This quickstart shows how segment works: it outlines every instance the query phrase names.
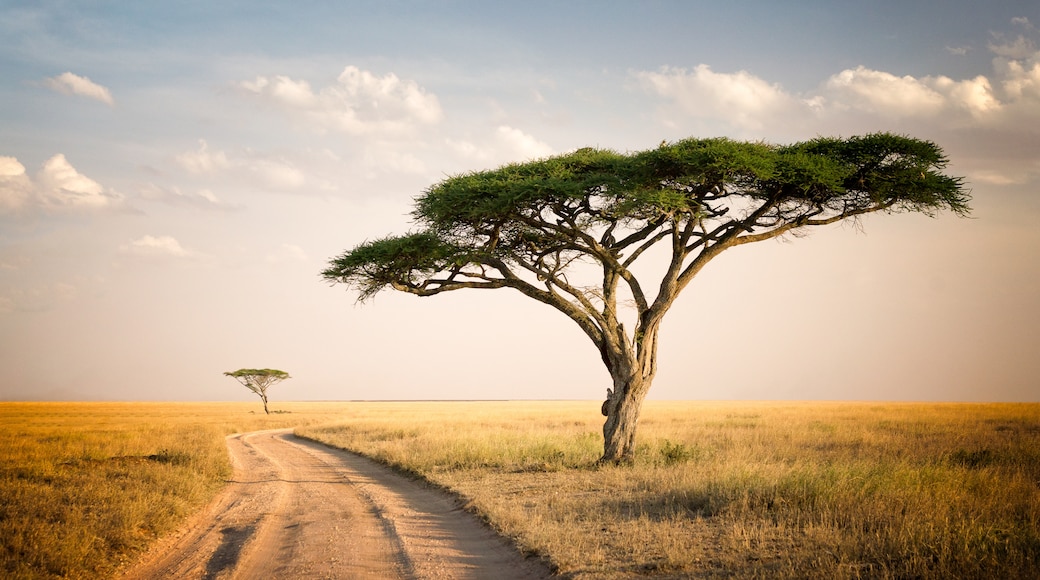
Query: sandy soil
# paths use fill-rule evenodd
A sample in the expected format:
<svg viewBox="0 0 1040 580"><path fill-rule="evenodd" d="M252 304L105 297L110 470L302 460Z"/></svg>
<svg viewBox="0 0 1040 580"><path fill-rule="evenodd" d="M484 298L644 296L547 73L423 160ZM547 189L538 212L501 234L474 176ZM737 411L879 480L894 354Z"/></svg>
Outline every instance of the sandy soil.
<svg viewBox="0 0 1040 580"><path fill-rule="evenodd" d="M234 467L233 481L208 507L180 531L159 543L123 578L313 578L522 579L550 577L548 569L537 559L527 558L473 515L462 510L457 499L393 472L371 460L292 436L291 430L272 430L229 436L227 441Z"/></svg>

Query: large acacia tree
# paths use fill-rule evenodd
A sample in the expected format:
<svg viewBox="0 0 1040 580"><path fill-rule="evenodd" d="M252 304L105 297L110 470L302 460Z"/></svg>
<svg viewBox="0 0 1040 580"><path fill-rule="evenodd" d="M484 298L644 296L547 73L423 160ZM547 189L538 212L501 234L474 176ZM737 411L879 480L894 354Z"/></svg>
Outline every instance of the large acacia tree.
<svg viewBox="0 0 1040 580"><path fill-rule="evenodd" d="M413 215L418 231L363 243L330 261L323 278L358 289L361 302L387 287L425 297L453 290L509 288L558 310L575 322L596 347L613 382L603 406L604 462L631 460L641 406L657 371L658 334L664 317L678 297L705 265L725 250L878 211L968 214L970 198L961 178L944 175L947 159L936 143L885 133L851 138L821 138L785 146L725 139L687 139L632 154L589 148L566 154L451 177L427 189L417 198Z"/></svg>

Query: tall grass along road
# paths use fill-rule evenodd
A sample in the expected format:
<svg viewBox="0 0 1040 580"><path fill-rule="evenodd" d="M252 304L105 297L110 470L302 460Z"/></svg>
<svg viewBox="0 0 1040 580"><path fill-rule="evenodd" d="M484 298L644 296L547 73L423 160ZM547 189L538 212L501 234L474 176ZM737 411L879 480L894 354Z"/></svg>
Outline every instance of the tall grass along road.
<svg viewBox="0 0 1040 580"><path fill-rule="evenodd" d="M512 579L548 577L548 571L535 560L523 558L514 548L472 515L462 510L455 499L394 473L368 459L295 438L288 428L228 436L227 441L235 471L231 482L206 511L198 515L180 533L150 551L139 565L127 572L127 578L461 578L491 578Z"/></svg>

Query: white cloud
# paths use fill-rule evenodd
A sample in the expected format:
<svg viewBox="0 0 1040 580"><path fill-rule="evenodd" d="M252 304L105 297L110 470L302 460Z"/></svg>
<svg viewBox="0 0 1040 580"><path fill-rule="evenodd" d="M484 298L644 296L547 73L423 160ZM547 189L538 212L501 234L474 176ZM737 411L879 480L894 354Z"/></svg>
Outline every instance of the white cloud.
<svg viewBox="0 0 1040 580"><path fill-rule="evenodd" d="M228 168L230 165L225 152L221 151L209 152L208 143L200 138L198 151L187 151L176 156L177 163L183 168L191 173L200 174L209 173Z"/></svg>
<svg viewBox="0 0 1040 580"><path fill-rule="evenodd" d="M156 236L146 235L120 246L120 253L141 257L165 257L186 258L192 255L189 251L185 250L177 240L170 236Z"/></svg>
<svg viewBox="0 0 1040 580"><path fill-rule="evenodd" d="M780 86L746 72L718 73L703 64L691 69L668 68L631 73L643 89L663 100L658 116L662 125L674 131L717 131L741 134L752 132L756 137L782 141L806 139L814 134L851 134L881 130L910 131L940 140L964 172L980 182L1009 185L1037 180L1036 170L1023 172L1015 169L1040 157L1040 53L1033 38L1035 29L1026 19L1016 19L1015 24L1026 29L1027 35L1007 38L996 34L989 48L994 56L992 74L959 79L942 76L902 76L861 66L846 69L823 79L817 89L801 94L788 93Z"/></svg>
<svg viewBox="0 0 1040 580"><path fill-rule="evenodd" d="M24 166L13 157L0 157L0 213L10 213L20 210L26 206L29 201L33 188L32 183L25 171Z"/></svg>
<svg viewBox="0 0 1040 580"><path fill-rule="evenodd" d="M924 117L938 115L951 108L964 110L976 117L998 109L1000 105L987 78L982 76L959 82L944 76L917 78L910 76L899 76L861 66L854 69L847 69L829 78L824 86L829 102L839 110L852 109L876 114L883 117Z"/></svg>
<svg viewBox="0 0 1040 580"><path fill-rule="evenodd" d="M645 88L673 102L684 114L697 117L722 117L742 127L757 128L769 122L778 115L794 107L805 107L796 98L785 92L779 84L772 84L745 71L733 73L716 73L707 64L701 64L690 70L666 67L655 72L643 71L634 73L636 77Z"/></svg>
<svg viewBox="0 0 1040 580"><path fill-rule="evenodd" d="M29 209L41 209L47 211L65 211L96 210L123 206L121 196L105 188L99 183L76 170L63 154L57 154L46 161L34 177L30 177L21 163L15 157L0 157L0 213L12 213Z"/></svg>
<svg viewBox="0 0 1040 580"><path fill-rule="evenodd" d="M273 155L267 155L248 149L230 154L220 150L210 150L208 143L200 139L198 149L181 153L175 156L176 163L189 173L212 176L223 173L238 181L257 187L273 190L293 190L302 188L309 183L308 175L293 161L284 157ZM208 192L209 196L215 197L212 192Z"/></svg>
<svg viewBox="0 0 1040 580"><path fill-rule="evenodd" d="M57 154L45 162L37 177L38 192L45 206L53 208L102 208L112 204L113 199L98 182L78 172L67 160L63 154Z"/></svg>
<svg viewBox="0 0 1040 580"><path fill-rule="evenodd" d="M1004 77L1002 87L1008 99L1015 100L1040 101L1040 53L1030 60L1020 61L999 61L998 64Z"/></svg>
<svg viewBox="0 0 1040 580"><path fill-rule="evenodd" d="M508 152L515 153L514 157L520 159L532 159L544 157L552 154L553 150L551 146L520 130L509 126L502 125L495 130L495 141Z"/></svg>
<svg viewBox="0 0 1040 580"><path fill-rule="evenodd" d="M45 79L43 85L62 94L81 96L102 102L110 106L114 106L114 100L109 89L93 82L89 78L76 75L69 71L57 76Z"/></svg>
<svg viewBox="0 0 1040 580"><path fill-rule="evenodd" d="M316 102L316 97L307 81L295 81L287 77L279 75L269 79L265 77L259 77L253 82L246 81L241 83L241 87L252 93L268 95L273 100L295 108L304 108L313 106Z"/></svg>
<svg viewBox="0 0 1040 580"><path fill-rule="evenodd" d="M827 80L825 87L833 96L831 101L838 106L900 116L926 115L935 114L943 107L944 101L943 96L917 79L910 76L899 77L886 72L872 70L861 66L854 69L846 69Z"/></svg>
<svg viewBox="0 0 1040 580"><path fill-rule="evenodd" d="M428 169L426 163L416 155L385 144L374 144L365 148L364 153L361 158L366 171L365 176L369 179L375 179L388 172L403 174L417 175L426 173Z"/></svg>
<svg viewBox="0 0 1040 580"><path fill-rule="evenodd" d="M292 163L287 160L275 158L271 159L265 158L250 159L245 165L246 170L256 179L269 188L280 190L286 190L299 189L306 185L307 181L306 175Z"/></svg>
<svg viewBox="0 0 1040 580"><path fill-rule="evenodd" d="M307 81L292 79L284 76L258 77L253 81L240 82L238 86L246 92L260 96L291 112L301 114L321 131L330 128L355 135L393 133L405 132L418 126L434 124L440 121L443 115L437 96L428 93L414 81L401 79L391 72L381 77L353 66L347 66L334 83L316 92Z"/></svg>
<svg viewBox="0 0 1040 580"><path fill-rule="evenodd" d="M550 145L519 129L505 125L500 125L491 133L477 140L445 138L444 143L447 149L463 160L467 166L476 165L486 167L514 161L542 158L554 154L554 150Z"/></svg>
<svg viewBox="0 0 1040 580"><path fill-rule="evenodd" d="M665 68L655 72L641 71L633 73L644 88L675 106L667 112L667 124L676 126L675 117L714 119L739 128L771 128L790 125L802 128L825 119L835 120L852 113L882 121L900 119L930 120L944 126L963 126L1009 122L1020 125L1033 122L1040 113L1040 107L1032 104L1004 115L1006 107L1027 102L1040 104L1040 54L1031 40L1020 37L1012 41L989 47L997 56L994 62L994 80L982 75L960 81L944 76L902 76L861 66L836 73L825 80L817 91L799 95L788 93L781 86L756 77L745 71L734 73L716 73L703 64L691 69Z"/></svg>

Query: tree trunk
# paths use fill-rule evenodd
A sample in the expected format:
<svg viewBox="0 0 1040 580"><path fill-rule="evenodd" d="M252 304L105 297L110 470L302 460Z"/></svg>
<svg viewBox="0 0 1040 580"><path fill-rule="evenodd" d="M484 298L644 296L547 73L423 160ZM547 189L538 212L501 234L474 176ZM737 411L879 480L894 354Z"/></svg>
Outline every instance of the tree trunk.
<svg viewBox="0 0 1040 580"><path fill-rule="evenodd" d="M599 463L631 463L634 459L637 427L642 405L656 374L657 341L660 317L656 319L644 321L630 349L626 344L615 350L602 349L603 359L613 380L613 389L608 390L608 397L601 410L607 418L603 426L604 452Z"/></svg>
<svg viewBox="0 0 1040 580"><path fill-rule="evenodd" d="M615 378L613 391L604 405L604 410L607 417L603 427L604 443L604 452L599 461L603 463L630 463L634 460L635 444L638 421L643 401L649 389L650 381L643 379L638 372L625 379Z"/></svg>
<svg viewBox="0 0 1040 580"><path fill-rule="evenodd" d="M265 414L270 414L268 408L268 402L267 398L265 394L261 394L260 396L262 400L265 412Z"/></svg>

